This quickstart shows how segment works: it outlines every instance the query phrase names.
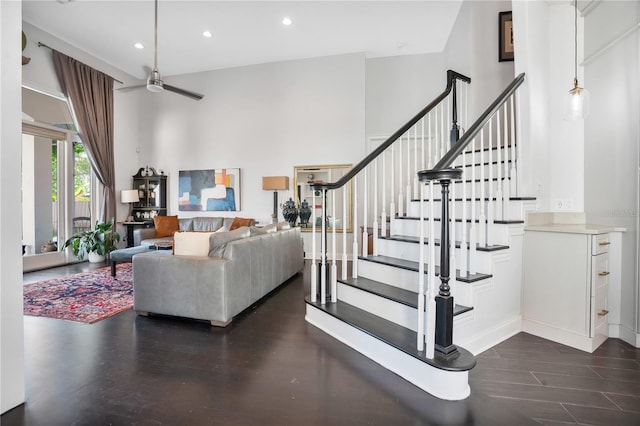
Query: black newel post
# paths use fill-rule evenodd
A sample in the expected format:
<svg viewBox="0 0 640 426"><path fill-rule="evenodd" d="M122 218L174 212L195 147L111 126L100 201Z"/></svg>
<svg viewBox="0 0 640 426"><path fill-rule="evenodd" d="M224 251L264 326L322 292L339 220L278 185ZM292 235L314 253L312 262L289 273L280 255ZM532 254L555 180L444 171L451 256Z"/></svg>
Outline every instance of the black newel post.
<svg viewBox="0 0 640 426"><path fill-rule="evenodd" d="M325 264L326 294L325 302L331 300L331 290L330 281L331 273L330 266L328 262L328 251L327 228L326 224L327 214L327 193L326 189L322 189L323 208L322 213L324 220L321 219L321 227L324 221L325 226L321 230L321 256L318 265L318 274L317 299L321 301L321 291L322 265L323 259Z"/></svg>
<svg viewBox="0 0 640 426"><path fill-rule="evenodd" d="M450 278L450 248L449 225L449 186L452 181L462 178L462 169L441 169L418 171L418 177L421 182L426 182L438 180L441 185L441 242L440 279L439 294L435 297L436 311L435 351L437 356L448 358L459 354L458 348L453 343L453 325L454 299L450 292L449 282Z"/></svg>
<svg viewBox="0 0 640 426"><path fill-rule="evenodd" d="M449 226L449 214L448 210L449 190L450 179L440 179L442 207L441 212L441 248L440 277L441 283L439 289L439 293L436 297L436 324L435 349L438 354L447 357L457 353L457 348L453 343L453 323L454 303L453 296L451 296L449 283L450 277L450 249Z"/></svg>
<svg viewBox="0 0 640 426"><path fill-rule="evenodd" d="M459 139L459 127L457 123L457 101L456 82L455 78L453 82L452 103L452 126L450 132L450 142L452 147Z"/></svg>

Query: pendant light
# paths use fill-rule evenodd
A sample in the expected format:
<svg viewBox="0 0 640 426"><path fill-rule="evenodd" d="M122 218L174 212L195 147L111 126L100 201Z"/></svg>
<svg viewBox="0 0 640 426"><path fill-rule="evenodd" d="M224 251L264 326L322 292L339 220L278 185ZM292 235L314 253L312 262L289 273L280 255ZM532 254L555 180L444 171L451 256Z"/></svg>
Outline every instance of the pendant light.
<svg viewBox="0 0 640 426"><path fill-rule="evenodd" d="M572 120L583 119L589 115L589 92L578 85L577 72L577 4L577 0L574 0L574 73L573 88L568 93L565 102L565 119Z"/></svg>

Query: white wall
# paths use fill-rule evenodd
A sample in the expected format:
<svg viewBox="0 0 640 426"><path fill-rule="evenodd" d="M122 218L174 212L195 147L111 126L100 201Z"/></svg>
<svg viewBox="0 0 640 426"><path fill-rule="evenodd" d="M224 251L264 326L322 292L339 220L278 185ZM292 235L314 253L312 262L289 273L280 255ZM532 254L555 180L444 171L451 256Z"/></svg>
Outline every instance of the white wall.
<svg viewBox="0 0 640 426"><path fill-rule="evenodd" d="M444 66L444 57L442 53L412 55L370 59L366 59L366 137L381 136L389 136L404 124L446 88L446 70Z"/></svg>
<svg viewBox="0 0 640 426"><path fill-rule="evenodd" d="M619 35L640 22L640 2L608 1L602 2L585 17L585 49L587 62L585 72L585 86L591 92L591 115L586 121L585 152L584 164L585 170L585 211L590 222L616 225L626 227L628 231L622 235L622 254L623 258L620 332L629 342L640 338L632 337L640 328L640 322L634 328L639 300L637 283L638 247L638 231L639 149L640 131L638 126L640 114L640 67L639 62L640 30L635 31L599 56L591 56Z"/></svg>
<svg viewBox="0 0 640 426"><path fill-rule="evenodd" d="M199 102L171 93L142 93L139 133L140 164L152 166L168 175L169 213L182 216L199 215L252 217L263 223L271 223L273 192L262 190L262 177L279 175L290 176L290 190L279 192L280 202L293 196L293 167L299 165L328 164L354 164L364 156L365 124L365 61L362 53L234 68L166 78L168 84L200 92L206 96ZM185 169L241 168L241 212L178 212L178 172ZM308 252L311 246L310 240L305 243Z"/></svg>
<svg viewBox="0 0 640 426"><path fill-rule="evenodd" d="M498 62L498 16L499 12L511 10L511 1L464 1L445 49L445 63L446 67L470 77L472 81L469 87L470 104L468 113L471 121L469 125L480 115L514 78L514 62Z"/></svg>
<svg viewBox="0 0 640 426"><path fill-rule="evenodd" d="M0 414L24 402L25 398L23 333L22 322L22 313L21 238L21 212L16 201L20 199L20 186L15 183L20 182L21 164L21 91L20 87L21 71L20 34L21 12L21 1L0 1L0 8L0 95L0 293Z"/></svg>

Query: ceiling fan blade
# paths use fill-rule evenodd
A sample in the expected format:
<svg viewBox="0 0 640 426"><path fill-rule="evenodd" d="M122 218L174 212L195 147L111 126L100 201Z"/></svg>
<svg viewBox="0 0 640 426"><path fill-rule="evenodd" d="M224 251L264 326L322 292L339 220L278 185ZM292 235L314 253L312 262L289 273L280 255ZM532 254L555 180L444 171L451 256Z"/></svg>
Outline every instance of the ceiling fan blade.
<svg viewBox="0 0 640 426"><path fill-rule="evenodd" d="M141 84L143 85L126 86L115 89L117 91L125 91L123 92L129 91L135 89L142 88L146 87L146 84Z"/></svg>
<svg viewBox="0 0 640 426"><path fill-rule="evenodd" d="M172 86L167 84L163 84L164 89L168 91L169 91L186 96L195 100L200 100L205 96L203 95L198 93L183 89Z"/></svg>

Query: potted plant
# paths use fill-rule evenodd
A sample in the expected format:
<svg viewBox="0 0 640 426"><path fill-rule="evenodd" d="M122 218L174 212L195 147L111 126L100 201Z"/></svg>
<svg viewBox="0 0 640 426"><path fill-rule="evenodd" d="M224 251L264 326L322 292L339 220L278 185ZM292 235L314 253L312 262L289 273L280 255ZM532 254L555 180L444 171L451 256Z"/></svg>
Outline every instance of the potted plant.
<svg viewBox="0 0 640 426"><path fill-rule="evenodd" d="M120 241L120 236L117 232L113 230L113 217L105 223L96 223L95 229L76 233L66 241L62 247L63 250L70 246L76 258L83 260L87 256L91 263L103 262L106 256L115 249L115 244Z"/></svg>

